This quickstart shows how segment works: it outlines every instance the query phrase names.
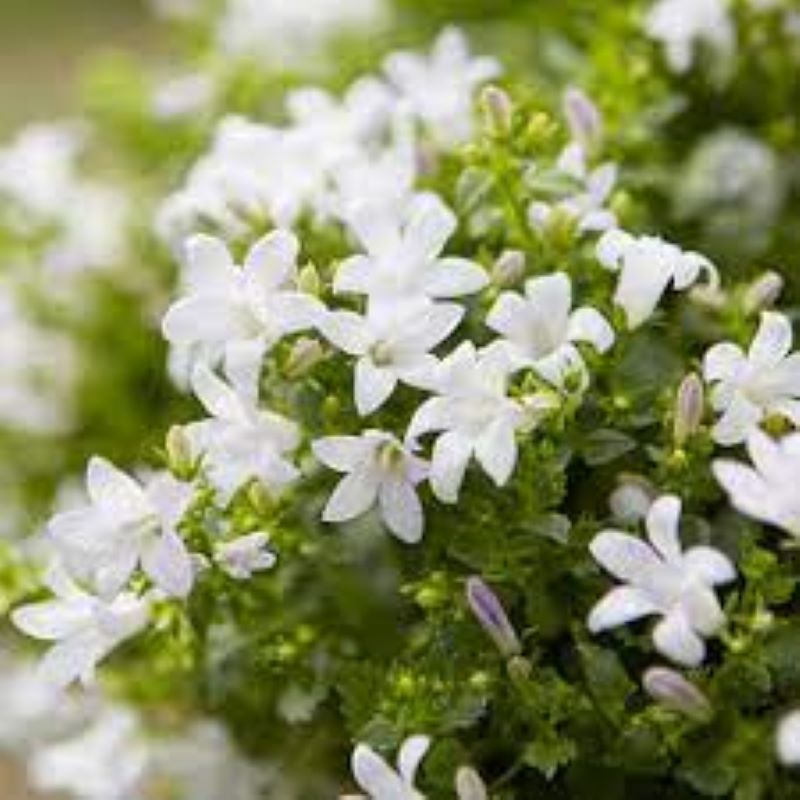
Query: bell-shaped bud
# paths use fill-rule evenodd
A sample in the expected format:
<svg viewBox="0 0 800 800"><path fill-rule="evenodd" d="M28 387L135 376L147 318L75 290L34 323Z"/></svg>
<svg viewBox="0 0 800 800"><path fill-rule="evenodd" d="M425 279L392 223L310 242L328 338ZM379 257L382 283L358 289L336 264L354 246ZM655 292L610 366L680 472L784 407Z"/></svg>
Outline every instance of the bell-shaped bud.
<svg viewBox="0 0 800 800"><path fill-rule="evenodd" d="M676 397L673 430L674 443L679 447L683 446L688 439L697 432L701 424L705 407L705 394L703 382L697 374L691 373L684 377L679 387Z"/></svg>
<svg viewBox="0 0 800 800"><path fill-rule="evenodd" d="M165 445L169 469L178 477L185 477L191 473L194 461L191 444L185 430L182 426L174 425L168 431Z"/></svg>
<svg viewBox="0 0 800 800"><path fill-rule="evenodd" d="M611 494L609 498L609 507L614 519L623 524L634 524L644 519L657 495L655 488L643 477L630 474L621 474L618 479L618 486Z"/></svg>
<svg viewBox="0 0 800 800"><path fill-rule="evenodd" d="M285 365L284 372L287 378L294 380L305 376L324 356L324 350L320 342L316 338L304 337L297 340L292 347Z"/></svg>
<svg viewBox="0 0 800 800"><path fill-rule="evenodd" d="M495 643L503 655L508 658L517 655L521 652L521 646L516 633L496 595L480 577L470 577L467 582L467 598L469 606L478 621Z"/></svg>
<svg viewBox="0 0 800 800"><path fill-rule="evenodd" d="M590 98L580 88L571 87L566 90L563 99L563 110L573 140L582 145L585 149L589 149L599 141L602 135L602 118L597 108Z"/></svg>
<svg viewBox="0 0 800 800"><path fill-rule="evenodd" d="M488 793L484 782L476 770L470 766L462 766L457 770L455 784L457 796L458 800L488 800Z"/></svg>
<svg viewBox="0 0 800 800"><path fill-rule="evenodd" d="M698 721L707 720L711 715L712 711L710 703L704 694L681 674L675 670L664 667L654 667L647 670L643 677L643 685L648 694L660 704L665 707L683 714Z"/></svg>
<svg viewBox="0 0 800 800"><path fill-rule="evenodd" d="M511 133L513 117L513 104L508 94L502 89L494 85L489 85L482 90L480 103L486 125L490 133L497 136L502 136Z"/></svg>
<svg viewBox="0 0 800 800"><path fill-rule="evenodd" d="M506 288L511 287L519 283L525 275L526 267L526 261L524 253L519 250L508 249L503 251L494 264L492 271L493 282L498 286L502 288Z"/></svg>
<svg viewBox="0 0 800 800"><path fill-rule="evenodd" d="M742 302L744 311L748 315L755 315L762 311L771 307L776 303L784 287L785 281L781 275L773 271L767 271L748 286L744 294Z"/></svg>

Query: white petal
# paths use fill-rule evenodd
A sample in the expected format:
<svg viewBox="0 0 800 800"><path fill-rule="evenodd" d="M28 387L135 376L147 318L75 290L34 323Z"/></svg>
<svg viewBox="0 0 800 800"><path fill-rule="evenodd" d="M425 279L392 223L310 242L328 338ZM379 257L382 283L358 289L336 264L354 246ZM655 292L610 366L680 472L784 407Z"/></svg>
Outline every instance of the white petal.
<svg viewBox="0 0 800 800"><path fill-rule="evenodd" d="M244 266L246 278L249 284L262 290L275 290L288 284L294 277L299 249L299 243L295 235L289 231L275 230L266 235L255 244L248 253Z"/></svg>
<svg viewBox="0 0 800 800"><path fill-rule="evenodd" d="M527 304L521 295L513 292L502 292L495 302L486 318L486 325L496 332L513 341L522 342L528 340L529 323L529 312Z"/></svg>
<svg viewBox="0 0 800 800"><path fill-rule="evenodd" d="M222 420L237 422L243 421L245 414L240 398L232 388L218 377L205 364L199 364L192 373L192 388L194 393L205 408L212 416Z"/></svg>
<svg viewBox="0 0 800 800"><path fill-rule="evenodd" d="M403 743L401 747L398 759L399 772L401 776L409 786L413 786L419 766L429 748L431 743L430 738L424 735L414 735L406 739Z"/></svg>
<svg viewBox="0 0 800 800"><path fill-rule="evenodd" d="M330 497L323 512L323 521L328 522L343 522L360 516L370 509L375 503L379 487L379 482L376 475L372 472L364 471L356 471L345 476L337 485Z"/></svg>
<svg viewBox="0 0 800 800"><path fill-rule="evenodd" d="M578 341L591 343L600 353L606 352L613 344L615 340L614 330L602 314L593 308L583 307L574 312L570 315L567 331L567 336L570 341Z"/></svg>
<svg viewBox="0 0 800 800"><path fill-rule="evenodd" d="M712 466L716 479L729 495L729 500L737 510L744 514L763 521L775 523L776 521L771 502L771 493L768 486L757 472L751 468L730 460L716 460Z"/></svg>
<svg viewBox="0 0 800 800"><path fill-rule="evenodd" d="M596 561L615 577L627 582L640 583L648 572L659 567L661 563L652 549L647 543L631 535L613 530L605 530L596 535L589 546L590 551Z"/></svg>
<svg viewBox="0 0 800 800"><path fill-rule="evenodd" d="M365 461L374 449L373 443L363 437L349 436L331 436L316 440L312 444L313 452L318 459L327 466L339 472L350 472Z"/></svg>
<svg viewBox="0 0 800 800"><path fill-rule="evenodd" d="M693 576L704 583L710 585L723 585L736 579L736 572L735 568L727 556L714 548L706 546L696 546L691 548L684 554L683 561L686 570Z"/></svg>
<svg viewBox="0 0 800 800"><path fill-rule="evenodd" d="M170 342L175 344L216 343L238 338L245 338L249 334L244 313L240 307L225 297L189 296L176 301L167 311L162 322L162 331L165 338Z"/></svg>
<svg viewBox="0 0 800 800"><path fill-rule="evenodd" d="M447 257L436 261L425 276L425 287L427 295L433 298L453 298L476 293L484 288L489 282L489 277L486 272L479 264L463 258Z"/></svg>
<svg viewBox="0 0 800 800"><path fill-rule="evenodd" d="M646 594L635 587L622 585L611 589L591 610L587 623L589 630L594 633L613 628L658 612L658 609Z"/></svg>
<svg viewBox="0 0 800 800"><path fill-rule="evenodd" d="M633 330L652 316L672 276L672 272L669 266L658 259L650 259L645 249L634 251L626 256L614 297L616 303L625 310L629 327Z"/></svg>
<svg viewBox="0 0 800 800"><path fill-rule="evenodd" d="M364 318L354 312L346 311L338 311L323 315L318 322L318 327L323 336L336 347L345 352L352 355L362 355L372 343L372 337Z"/></svg>
<svg viewBox="0 0 800 800"><path fill-rule="evenodd" d="M227 247L224 242L217 238L203 234L199 234L190 238L185 245L185 263L184 280L190 293L201 293L211 294L223 291L228 287L234 272L234 265Z"/></svg>
<svg viewBox="0 0 800 800"><path fill-rule="evenodd" d="M93 457L88 464L86 479L87 492L92 502L112 519L122 523L147 515L150 509L143 489L139 483L105 459L100 457Z"/></svg>
<svg viewBox="0 0 800 800"><path fill-rule="evenodd" d="M75 639L66 640L55 645L47 652L37 666L37 673L45 684L58 689L65 689L75 681L79 679L86 685L91 685L98 653L96 643L86 636L82 636Z"/></svg>
<svg viewBox="0 0 800 800"><path fill-rule="evenodd" d="M764 311L761 316L760 326L750 346L748 353L750 359L762 365L773 366L779 363L790 352L792 343L792 330L791 323L786 316L777 312Z"/></svg>
<svg viewBox="0 0 800 800"><path fill-rule="evenodd" d="M661 653L675 662L688 667L696 667L701 664L705 656L705 645L703 641L690 627L681 609L677 608L669 613L663 620L656 625L653 632L653 640L656 647Z"/></svg>
<svg viewBox="0 0 800 800"><path fill-rule="evenodd" d="M382 516L388 527L398 538L407 543L412 544L420 541L423 533L424 521L422 505L415 489L408 481L397 478L383 480L379 494Z"/></svg>
<svg viewBox="0 0 800 800"><path fill-rule="evenodd" d="M431 488L438 499L445 503L455 503L472 453L472 442L457 432L451 431L438 437L434 445L431 465L430 480Z"/></svg>
<svg viewBox="0 0 800 800"><path fill-rule="evenodd" d="M612 229L603 234L596 246L596 254L599 262L606 268L613 271L617 271L621 265L621 261L625 253L631 246L634 242L634 238L622 230L616 229Z"/></svg>
<svg viewBox="0 0 800 800"><path fill-rule="evenodd" d="M568 317L572 304L572 290L570 278L564 273L559 272L553 274L528 280L525 285L525 293L530 308L537 319L549 322L547 328L553 330L563 330L566 326Z"/></svg>
<svg viewBox="0 0 800 800"><path fill-rule="evenodd" d="M679 524L681 512L681 502L678 497L671 495L665 495L656 500L651 506L647 516L647 528L649 540L666 561L677 564L681 557L681 547L679 539Z"/></svg>
<svg viewBox="0 0 800 800"><path fill-rule="evenodd" d="M357 255L348 258L340 263L334 276L333 283L334 292L338 294L345 293L364 293L371 282L370 278L375 266L371 258L361 255Z"/></svg>
<svg viewBox="0 0 800 800"><path fill-rule="evenodd" d="M694 631L705 636L710 636L716 633L725 623L725 617L713 589L702 583L698 582L685 590L680 603L685 618Z"/></svg>
<svg viewBox="0 0 800 800"><path fill-rule="evenodd" d="M712 429L712 437L719 445L730 446L743 442L763 417L763 410L750 401L742 393L737 393L728 408Z"/></svg>
<svg viewBox="0 0 800 800"><path fill-rule="evenodd" d="M157 537L155 541L145 548L142 554L142 567L145 573L149 576L156 586L169 595L182 598L187 596L191 590L194 576L191 558L182 539L176 533L168 531Z"/></svg>
<svg viewBox="0 0 800 800"><path fill-rule="evenodd" d="M408 790L401 778L388 765L384 760L368 746L359 743L355 749L351 760L353 774L360 787L374 800L408 800Z"/></svg>
<svg viewBox="0 0 800 800"><path fill-rule="evenodd" d="M710 347L703 358L703 372L705 379L709 381L730 380L742 366L746 360L741 348L731 342L723 342Z"/></svg>
<svg viewBox="0 0 800 800"><path fill-rule="evenodd" d="M388 210L376 205L367 203L362 203L354 207L348 215L347 224L355 234L368 253L375 255L383 254L397 246L399 239L399 232L395 217Z"/></svg>
<svg viewBox="0 0 800 800"><path fill-rule="evenodd" d="M506 484L512 473L517 460L517 444L513 427L506 419L497 419L480 435L475 444L475 457L487 473L498 486L502 486Z"/></svg>
<svg viewBox="0 0 800 800"><path fill-rule="evenodd" d="M786 766L795 766L800 764L800 711L793 711L782 718L778 726L776 734L776 748L779 761Z"/></svg>
<svg viewBox="0 0 800 800"><path fill-rule="evenodd" d="M68 636L86 624L89 607L86 602L66 602L58 600L52 600L21 606L11 612L11 620L15 627L27 635L37 639L48 640L57 640Z"/></svg>
<svg viewBox="0 0 800 800"><path fill-rule="evenodd" d="M425 261L433 260L441 253L446 243L455 231L457 224L456 217L438 196L430 194L418 195L413 207L404 234L404 244L419 258Z"/></svg>
<svg viewBox="0 0 800 800"><path fill-rule="evenodd" d="M374 412L384 404L394 391L397 385L397 378L394 372L388 369L375 366L372 361L365 357L358 360L355 369L355 382L354 391L356 407L360 416L366 416Z"/></svg>
<svg viewBox="0 0 800 800"><path fill-rule="evenodd" d="M401 341L401 351L409 349L419 352L427 352L438 345L450 336L460 322L465 312L464 307L451 303L438 303L428 305L410 317L408 327L403 333L403 337L408 341L405 345Z"/></svg>

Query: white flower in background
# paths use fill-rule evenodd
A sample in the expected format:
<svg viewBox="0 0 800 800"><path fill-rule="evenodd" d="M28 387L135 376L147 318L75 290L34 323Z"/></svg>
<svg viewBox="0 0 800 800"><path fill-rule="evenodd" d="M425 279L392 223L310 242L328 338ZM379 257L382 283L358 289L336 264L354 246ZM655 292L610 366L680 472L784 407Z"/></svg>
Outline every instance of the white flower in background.
<svg viewBox="0 0 800 800"><path fill-rule="evenodd" d="M747 439L747 450L753 465L752 467L732 460L716 460L713 464L714 476L729 496L730 503L741 513L780 528L795 537L800 537L800 494L797 490L797 483L800 476L800 434L790 434L777 442L757 428L751 431Z"/></svg>
<svg viewBox="0 0 800 800"><path fill-rule="evenodd" d="M284 455L297 449L300 442L300 433L295 423L278 414L260 408L256 389L249 380L246 386L236 382L226 383L203 364L195 369L192 378L193 391L212 418L188 425L186 431L195 451L203 454L203 464L210 480L221 495L223 502L228 502L236 491L250 480L259 480L269 491L278 491L297 478L300 472Z"/></svg>
<svg viewBox="0 0 800 800"><path fill-rule="evenodd" d="M646 236L635 237L621 230L616 229L605 232L597 244L596 255L602 266L611 271L620 273L614 299L626 312L628 323L631 328L636 328L648 319L654 312L670 282L676 290L683 290L692 286L704 272L710 286L716 286L719 282L718 272L710 261L698 253L682 250L675 245L656 237Z"/></svg>
<svg viewBox="0 0 800 800"><path fill-rule="evenodd" d="M800 764L800 711L795 710L783 716L777 728L775 742L776 751L779 762L785 766L793 767Z"/></svg>
<svg viewBox="0 0 800 800"><path fill-rule="evenodd" d="M574 220L580 233L604 231L617 227L617 216L605 206L613 191L617 180L617 166L609 162L590 170L587 164L587 158L584 146L576 142L572 142L562 151L555 168L574 182L577 188L575 193L553 204L535 200L529 207L528 213L529 222L534 229L540 230L546 227L554 212L559 211Z"/></svg>
<svg viewBox="0 0 800 800"><path fill-rule="evenodd" d="M224 54L251 58L271 67L282 68L305 63L319 54L321 49L332 37L355 29L376 28L382 23L386 10L383 0L304 0L295 4L284 0L227 0L225 10L218 27L217 36L219 46Z"/></svg>
<svg viewBox="0 0 800 800"><path fill-rule="evenodd" d="M746 354L739 346L731 342L717 343L706 352L703 366L705 379L714 384L711 396L712 406L722 415L711 432L715 441L723 445L734 445L743 442L750 431L769 415L781 415L796 424L800 423L800 353L791 353L793 335L791 323L787 317L777 312L762 312L759 328Z"/></svg>
<svg viewBox="0 0 800 800"><path fill-rule="evenodd" d="M319 321L319 331L337 348L357 358L354 376L354 393L357 410L363 416L370 414L382 406L394 392L399 382L424 388L428 376L439 361L429 352L450 336L462 319L465 309L453 303L401 302L394 306L372 306L365 316L348 311L330 312Z"/></svg>
<svg viewBox="0 0 800 800"><path fill-rule="evenodd" d="M500 74L500 64L491 57L471 57L466 39L460 31L454 28L447 28L438 37L428 57L408 52L397 52L389 56L384 63L384 70L404 101L422 122L435 140L444 147L451 147L469 139L473 129L473 100L475 91L479 86Z"/></svg>
<svg viewBox="0 0 800 800"><path fill-rule="evenodd" d="M77 800L136 800L142 796L150 756L148 747L141 734L138 719L127 709L110 707L86 730L73 737L46 747L33 754L29 767L32 785L40 792L64 792Z"/></svg>
<svg viewBox="0 0 800 800"><path fill-rule="evenodd" d="M343 522L357 518L376 506L385 524L396 537L407 543L415 543L421 540L424 526L423 508L415 487L427 477L428 463L414 455L412 451L391 434L376 430L367 430L359 436L333 436L315 440L313 450L319 461L334 470L345 474L330 497L323 512L323 520L327 522Z"/></svg>
<svg viewBox="0 0 800 800"><path fill-rule="evenodd" d="M360 788L365 792L367 800L424 800L414 784L419 766L430 746L430 739L423 735L414 735L404 741L399 752L397 769L392 767L368 745L358 744L353 752L351 763L353 775Z"/></svg>
<svg viewBox="0 0 800 800"><path fill-rule="evenodd" d="M192 498L193 488L165 473L154 476L143 485L102 458L94 457L89 462L86 474L86 486L89 498L89 506L56 514L48 524L48 532L62 557L67 568L77 577L90 578L101 596L112 598L125 586L138 566L164 593L183 598L190 592L194 579L191 557L176 529Z"/></svg>
<svg viewBox="0 0 800 800"><path fill-rule="evenodd" d="M174 120L201 114L209 110L215 94L215 85L211 76L202 72L192 72L173 77L160 83L154 92L151 101L152 112L156 118L163 120Z"/></svg>
<svg viewBox="0 0 800 800"><path fill-rule="evenodd" d="M489 800L488 790L483 780L477 771L473 768L469 766L461 766L456 773L456 790L457 800Z"/></svg>
<svg viewBox="0 0 800 800"><path fill-rule="evenodd" d="M316 299L297 290L296 284L299 243L294 235L285 231L274 231L261 239L251 248L242 267L235 264L227 247L220 239L201 234L190 239L186 247L186 261L183 276L186 292L185 296L174 302L165 315L162 326L165 338L182 348L196 345L222 348L227 371L243 369L255 379L265 352L284 336L312 327L322 306Z"/></svg>
<svg viewBox="0 0 800 800"><path fill-rule="evenodd" d="M502 292L487 316L486 325L503 337L502 341L516 369L531 368L553 385L561 387L570 371L576 371L585 383L586 367L576 346L580 342L589 343L601 353L606 352L613 344L615 337L613 330L605 318L595 309L586 306L572 311L572 288L570 278L564 273L556 273L547 276L531 279L526 282L524 296L513 292Z"/></svg>
<svg viewBox="0 0 800 800"><path fill-rule="evenodd" d="M444 299L465 296L479 291L489 283L489 277L477 263L458 257L442 257L441 253L458 226L456 217L438 196L431 194L418 195L404 215L399 217L392 209L362 205L351 214L348 221L354 233L366 251L366 255L356 255L342 262L334 279L335 292L367 295L371 302L394 304L403 299Z"/></svg>
<svg viewBox="0 0 800 800"><path fill-rule="evenodd" d="M681 501L675 496L665 495L652 504L646 522L649 544L630 534L614 530L601 531L590 543L590 552L600 565L623 583L611 590L593 608L588 619L589 628L594 634L653 614L664 617L653 629L653 641L657 650L675 662L688 666L698 666L706 656L704 638L714 635L726 622L713 587L734 581L737 573L726 555L711 547L698 545L682 552L679 536Z"/></svg>
<svg viewBox="0 0 800 800"><path fill-rule="evenodd" d="M227 542L216 544L214 548L214 561L227 575L237 580L249 580L255 573L271 569L276 563L277 559L274 553L268 549L269 537L265 532L255 532Z"/></svg>
<svg viewBox="0 0 800 800"><path fill-rule="evenodd" d="M85 685L93 683L96 665L121 643L139 633L147 623L149 614L148 601L126 592L118 595L112 602L106 602L80 589L59 566L54 566L47 574L45 582L55 595L54 599L18 607L11 613L11 620L16 627L30 637L55 643L39 663L38 674L48 683L60 688L79 680Z"/></svg>
<svg viewBox="0 0 800 800"><path fill-rule="evenodd" d="M645 29L648 36L662 43L669 66L675 73L683 73L689 70L693 64L695 47L706 44L722 62L732 57L735 46L736 33L727 0L659 0L651 8L645 20Z"/></svg>
<svg viewBox="0 0 800 800"><path fill-rule="evenodd" d="M499 487L510 478L517 460L516 431L528 423L529 417L523 404L506 395L511 368L505 349L496 347L479 350L468 340L444 359L431 377L431 386L437 395L426 400L412 418L407 437L411 442L428 433L439 433L433 447L430 480L432 490L442 502L455 503L467 468L472 456Z"/></svg>

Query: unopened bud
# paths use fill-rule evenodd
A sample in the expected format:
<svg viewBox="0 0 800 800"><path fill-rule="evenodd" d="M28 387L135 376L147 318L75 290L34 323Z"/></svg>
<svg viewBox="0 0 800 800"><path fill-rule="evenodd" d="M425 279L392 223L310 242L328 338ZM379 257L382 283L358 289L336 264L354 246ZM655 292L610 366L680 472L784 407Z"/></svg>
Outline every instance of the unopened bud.
<svg viewBox="0 0 800 800"><path fill-rule="evenodd" d="M188 475L192 469L194 460L190 441L183 427L175 425L169 429L166 439L166 450L169 468L176 476L181 477Z"/></svg>
<svg viewBox="0 0 800 800"><path fill-rule="evenodd" d="M321 290L321 281L316 267L312 264L308 264L300 270L298 277L298 287L301 291L314 296L318 296Z"/></svg>
<svg viewBox="0 0 800 800"><path fill-rule="evenodd" d="M778 759L784 766L795 766L800 765L800 711L795 710L785 715L779 723L776 733L776 747Z"/></svg>
<svg viewBox="0 0 800 800"><path fill-rule="evenodd" d="M683 714L698 721L705 721L711 716L712 708L707 698L696 686L675 670L664 667L654 667L647 670L643 677L643 685L648 694L659 703L665 707Z"/></svg>
<svg viewBox="0 0 800 800"><path fill-rule="evenodd" d="M676 445L681 446L699 429L704 414L705 398L704 385L698 374L690 373L682 381L677 392L673 430L673 434Z"/></svg>
<svg viewBox="0 0 800 800"><path fill-rule="evenodd" d="M248 488L247 493L248 498L252 506L258 513L265 514L269 513L273 508L273 499L269 491L261 481L253 481Z"/></svg>
<svg viewBox="0 0 800 800"><path fill-rule="evenodd" d="M601 116L597 108L590 98L580 88L571 87L566 90L563 100L563 110L573 139L588 149L598 142L602 133L602 121Z"/></svg>
<svg viewBox="0 0 800 800"><path fill-rule="evenodd" d="M488 85L481 94L481 106L487 127L493 135L501 136L509 133L512 127L513 111L513 104L508 94L502 89L494 85Z"/></svg>
<svg viewBox="0 0 800 800"><path fill-rule="evenodd" d="M294 379L300 378L307 374L324 357L324 351L320 342L316 338L302 337L295 342L289 354L284 370L287 378Z"/></svg>
<svg viewBox="0 0 800 800"><path fill-rule="evenodd" d="M467 582L467 600L472 611L478 621L497 646L503 655L508 658L517 655L521 652L521 646L517 635L496 595L480 577L470 577Z"/></svg>
<svg viewBox="0 0 800 800"><path fill-rule="evenodd" d="M624 474L619 477L619 484L609 497L609 507L614 518L622 524L635 524L646 516L656 496L656 492L653 486L645 479L639 475Z"/></svg>
<svg viewBox="0 0 800 800"><path fill-rule="evenodd" d="M482 779L476 770L469 766L462 766L457 771L455 785L458 800L488 800L488 795L486 787Z"/></svg>
<svg viewBox="0 0 800 800"><path fill-rule="evenodd" d="M778 299L784 287L784 278L773 270L763 274L748 287L743 298L743 306L746 314L753 315L761 311L772 307Z"/></svg>
<svg viewBox="0 0 800 800"><path fill-rule="evenodd" d="M513 286L520 282L525 275L526 265L526 261L524 253L519 250L514 250L508 249L503 251L494 264L492 271L492 276L495 284L500 287L505 288Z"/></svg>

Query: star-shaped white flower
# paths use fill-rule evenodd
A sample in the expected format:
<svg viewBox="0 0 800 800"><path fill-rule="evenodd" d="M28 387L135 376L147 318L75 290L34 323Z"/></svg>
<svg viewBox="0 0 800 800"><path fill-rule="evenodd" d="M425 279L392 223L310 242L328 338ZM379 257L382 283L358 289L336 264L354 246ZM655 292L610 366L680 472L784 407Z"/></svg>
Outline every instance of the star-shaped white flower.
<svg viewBox="0 0 800 800"><path fill-rule="evenodd" d="M396 52L386 59L384 69L390 80L400 93L403 100L423 123L436 141L444 147L451 147L469 139L473 130L473 99L475 91L479 86L501 74L500 64L493 58L471 56L466 39L460 31L454 28L447 28L438 37L429 57L407 52Z"/></svg>
<svg viewBox="0 0 800 800"><path fill-rule="evenodd" d="M80 589L59 566L53 566L46 577L46 583L56 598L19 607L12 612L11 620L18 629L33 638L54 642L53 646L43 658L38 668L44 680L59 687L66 687L77 679L86 685L93 683L96 665L121 643L141 631L148 620L149 609L147 600L126 592L118 595L109 603Z"/></svg>
<svg viewBox="0 0 800 800"><path fill-rule="evenodd" d="M212 417L187 427L186 432L193 444L194 450L203 454L203 463L210 480L220 494L223 502L228 502L236 491L251 480L258 479L268 490L280 490L299 476L299 470L285 456L299 447L300 435L297 425L283 416L259 407L257 393L248 382L246 386L225 382L202 363L195 370L192 377L192 386L195 394Z"/></svg>
<svg viewBox="0 0 800 800"><path fill-rule="evenodd" d="M762 312L760 326L746 354L736 344L729 342L718 343L708 350L704 359L704 378L715 385L711 394L712 406L722 414L712 431L715 441L724 445L733 445L744 441L750 431L769 415L781 415L796 424L800 423L800 353L791 352L793 336L791 323L787 317L777 312Z"/></svg>
<svg viewBox="0 0 800 800"><path fill-rule="evenodd" d="M228 575L237 580L249 580L254 573L271 569L275 564L277 559L274 553L268 549L269 537L266 533L258 531L235 539L231 541L217 544L214 549L214 559L218 566Z"/></svg>
<svg viewBox="0 0 800 800"><path fill-rule="evenodd" d="M800 434L794 433L776 442L758 428L751 431L747 439L747 448L753 467L731 460L717 460L712 464L715 477L728 494L731 503L741 513L780 528L795 537L800 538L800 494L798 490L798 479L800 475Z"/></svg>
<svg viewBox="0 0 800 800"><path fill-rule="evenodd" d="M675 662L688 666L698 666L705 657L704 637L713 636L724 624L725 618L713 588L736 579L735 569L727 557L713 547L697 546L682 552L679 536L680 499L666 494L651 506L646 522L649 544L635 536L615 530L606 530L597 535L590 544L591 553L597 562L623 583L610 591L591 611L588 620L589 629L595 633L651 615L664 617L654 628L653 641L657 650Z"/></svg>
<svg viewBox="0 0 800 800"><path fill-rule="evenodd" d="M566 374L572 369L584 376L586 367L574 343L585 342L591 344L600 352L606 352L613 344L615 338L613 330L605 318L593 308L585 307L572 311L572 287L569 277L562 272L530 280L525 285L525 296L511 292L502 293L487 316L487 325L502 336L513 364L518 368L530 367L552 384L561 387Z"/></svg>
<svg viewBox="0 0 800 800"><path fill-rule="evenodd" d="M419 766L430 746L430 739L423 735L415 735L406 739L400 748L397 769L392 767L368 745L358 744L354 750L351 761L353 774L360 788L365 792L367 800L425 800L414 784Z"/></svg>
<svg viewBox="0 0 800 800"><path fill-rule="evenodd" d="M320 320L319 329L326 338L339 349L356 357L354 396L359 415L366 416L379 408L390 398L399 381L417 387L436 365L437 359L429 352L446 339L455 330L464 314L464 309L455 303L400 302L393 306L372 306L364 316L348 311L331 312Z"/></svg>
<svg viewBox="0 0 800 800"><path fill-rule="evenodd" d="M476 293L489 283L488 274L477 264L464 258L440 256L457 226L456 217L437 195L423 194L416 197L403 214L398 215L394 209L383 204L377 206L361 205L349 215L348 222L367 253L348 258L340 265L334 280L335 292L367 295L371 302L395 303L403 299L448 299Z"/></svg>
<svg viewBox="0 0 800 800"><path fill-rule="evenodd" d="M677 290L685 290L694 284L704 272L710 285L715 286L719 280L717 271L710 261L698 253L683 251L675 245L656 237L646 236L635 237L621 230L615 229L606 232L597 243L597 258L606 269L620 273L614 299L626 312L628 323L631 328L636 328L651 316L670 283Z"/></svg>
<svg viewBox="0 0 800 800"><path fill-rule="evenodd" d="M321 308L316 299L296 289L298 243L294 234L277 229L252 246L242 267L237 266L223 241L207 235L197 235L187 241L184 280L186 293L169 308L163 320L163 333L171 343L180 347L205 346L219 349L226 362L259 364L264 352L284 336L312 327Z"/></svg>
<svg viewBox="0 0 800 800"><path fill-rule="evenodd" d="M78 577L89 579L103 597L112 598L124 587L138 566L163 593L184 598L191 589L194 578L191 556L176 529L192 498L193 488L165 473L154 475L144 485L118 469L106 459L95 457L89 461L86 473L86 486L90 505L58 514L49 522L48 530L68 569Z"/></svg>
<svg viewBox="0 0 800 800"><path fill-rule="evenodd" d="M330 497L323 512L323 520L327 522L342 522L359 517L376 505L385 524L396 537L407 543L416 543L422 538L424 524L423 509L415 488L426 478L428 465L391 434L376 430L367 430L359 436L333 436L320 439L313 443L314 453L321 462L332 469L345 474Z"/></svg>
<svg viewBox="0 0 800 800"><path fill-rule="evenodd" d="M414 441L426 433L439 433L433 448L430 478L431 488L440 500L447 503L455 503L467 468L473 456L498 486L504 485L510 477L517 460L516 431L529 422L530 418L522 403L509 397L507 393L508 382L512 369L504 348L492 347L479 351L468 340L443 360L431 378L431 386L438 395L425 401L412 418L408 433L409 440Z"/></svg>

